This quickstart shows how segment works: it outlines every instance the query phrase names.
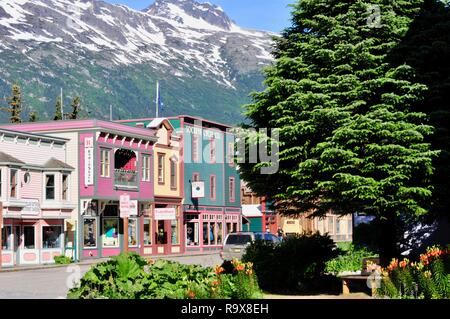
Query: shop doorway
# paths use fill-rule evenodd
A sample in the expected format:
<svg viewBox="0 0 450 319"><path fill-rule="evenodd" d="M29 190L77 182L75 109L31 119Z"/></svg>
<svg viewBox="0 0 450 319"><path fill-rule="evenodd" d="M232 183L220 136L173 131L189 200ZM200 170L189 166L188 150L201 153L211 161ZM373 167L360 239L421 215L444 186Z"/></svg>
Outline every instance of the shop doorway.
<svg viewBox="0 0 450 319"><path fill-rule="evenodd" d="M170 234L170 221L166 220L156 220L155 223L156 223L155 232L155 241L157 248L157 253L160 254L166 254L170 253L170 246L169 242Z"/></svg>

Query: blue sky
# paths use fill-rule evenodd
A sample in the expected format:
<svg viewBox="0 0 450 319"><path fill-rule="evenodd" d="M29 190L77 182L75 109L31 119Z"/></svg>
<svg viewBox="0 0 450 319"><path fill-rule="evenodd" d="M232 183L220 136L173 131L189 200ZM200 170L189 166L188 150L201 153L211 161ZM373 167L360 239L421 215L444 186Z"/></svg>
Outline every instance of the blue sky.
<svg viewBox="0 0 450 319"><path fill-rule="evenodd" d="M222 7L232 20L242 27L279 32L290 25L290 12L291 8L287 5L296 2L296 0L207 0L196 0L199 2L208 2L216 4ZM152 4L155 0L104 0L108 2L124 4L133 8L141 10Z"/></svg>

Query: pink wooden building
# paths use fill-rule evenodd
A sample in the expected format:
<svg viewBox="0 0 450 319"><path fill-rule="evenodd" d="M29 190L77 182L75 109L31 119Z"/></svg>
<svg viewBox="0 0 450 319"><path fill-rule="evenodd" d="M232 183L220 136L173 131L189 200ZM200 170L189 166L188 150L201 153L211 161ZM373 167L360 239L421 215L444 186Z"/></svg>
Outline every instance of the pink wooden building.
<svg viewBox="0 0 450 319"><path fill-rule="evenodd" d="M2 266L11 266L54 262L53 256L61 255L64 251L64 221L71 218L77 206L77 198L73 196L70 191L71 187L75 187L74 172L75 168L67 163L67 139L42 135L19 132L0 128L0 200L3 204L2 253Z"/></svg>
<svg viewBox="0 0 450 319"><path fill-rule="evenodd" d="M74 120L70 121L60 121L29 123L7 126L15 130L38 133L67 139L68 164L75 168L76 187L72 190L74 198L78 198L77 207L77 213L73 216L71 229L77 230L77 235L69 233L69 245L77 247L77 259L97 258L118 255L124 248L125 243L123 227L123 220L120 216L119 205L121 195L128 195L132 204L135 208L133 216L129 219L128 236L128 242L129 250L144 254L144 243L151 242L148 237L153 235L145 230L151 219L152 205L154 201L153 173L153 146L157 139L153 130L126 126L121 124L97 120Z"/></svg>

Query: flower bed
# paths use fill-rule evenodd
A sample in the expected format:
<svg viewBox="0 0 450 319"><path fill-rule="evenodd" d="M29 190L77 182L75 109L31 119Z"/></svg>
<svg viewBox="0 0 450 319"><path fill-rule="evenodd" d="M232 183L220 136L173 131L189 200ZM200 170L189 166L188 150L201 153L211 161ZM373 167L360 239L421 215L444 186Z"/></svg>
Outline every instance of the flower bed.
<svg viewBox="0 0 450 319"><path fill-rule="evenodd" d="M261 298L261 294L251 264L244 264L234 261L232 273L225 273L224 267L212 268L207 268L195 265L186 265L164 260L148 261L133 252L127 255L123 254L93 266L83 277L78 286L69 291L68 298L75 299L190 299L230 298L241 299Z"/></svg>
<svg viewBox="0 0 450 319"><path fill-rule="evenodd" d="M419 261L413 262L406 258L400 261L394 258L386 269L381 269L382 276L380 289L378 289L377 294L384 297L408 299L446 299L450 298L450 248L444 249L438 246L434 246L427 249L426 253L420 255Z"/></svg>

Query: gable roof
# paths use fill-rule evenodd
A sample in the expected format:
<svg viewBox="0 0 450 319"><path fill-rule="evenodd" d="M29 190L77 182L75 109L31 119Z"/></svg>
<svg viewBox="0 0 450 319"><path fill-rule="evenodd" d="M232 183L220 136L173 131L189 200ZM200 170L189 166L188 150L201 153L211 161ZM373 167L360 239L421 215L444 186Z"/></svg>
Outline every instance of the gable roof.
<svg viewBox="0 0 450 319"><path fill-rule="evenodd" d="M60 169L69 170L73 170L75 169L71 166L53 157L47 161L44 165L44 168L51 169Z"/></svg>
<svg viewBox="0 0 450 319"><path fill-rule="evenodd" d="M157 129L158 128L163 124L167 127L166 128L173 131L174 129L172 125L168 119L166 118L154 118L147 126L147 128Z"/></svg>
<svg viewBox="0 0 450 319"><path fill-rule="evenodd" d="M0 163L13 163L20 164L24 164L26 163L10 155L3 152L0 152Z"/></svg>

